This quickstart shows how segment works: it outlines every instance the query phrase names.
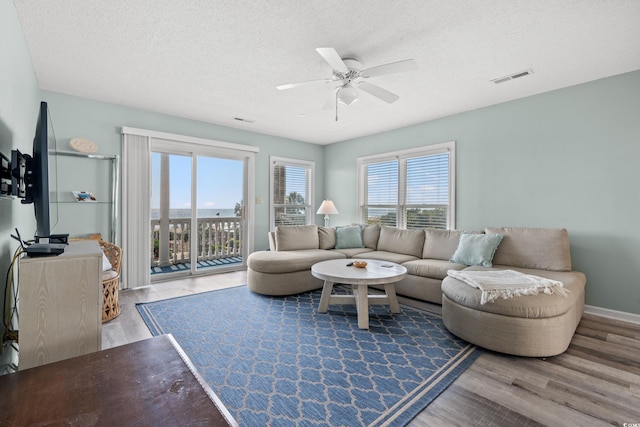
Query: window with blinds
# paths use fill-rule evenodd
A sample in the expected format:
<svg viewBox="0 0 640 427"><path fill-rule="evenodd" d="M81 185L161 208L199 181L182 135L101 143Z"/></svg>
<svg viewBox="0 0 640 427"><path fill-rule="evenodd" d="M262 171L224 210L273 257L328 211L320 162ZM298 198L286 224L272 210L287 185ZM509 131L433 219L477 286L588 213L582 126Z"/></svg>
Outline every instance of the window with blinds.
<svg viewBox="0 0 640 427"><path fill-rule="evenodd" d="M403 212L406 228L424 228L447 229L447 221L449 202L449 152L410 158L406 159L406 202L403 208Z"/></svg>
<svg viewBox="0 0 640 427"><path fill-rule="evenodd" d="M314 163L292 159L278 158L271 156L271 208L270 221L272 230L278 226L289 225L303 225L312 223L313 190L313 183Z"/></svg>
<svg viewBox="0 0 640 427"><path fill-rule="evenodd" d="M398 186L398 160L393 160L374 163L365 165L366 192L363 216L365 220L363 223L396 226L397 222L397 209L399 189Z"/></svg>
<svg viewBox="0 0 640 427"><path fill-rule="evenodd" d="M363 223L393 226L410 229L421 228L450 229L455 227L454 210L455 193L454 176L454 141L421 148L367 157L358 159L358 171L360 180L359 193L361 219Z"/></svg>

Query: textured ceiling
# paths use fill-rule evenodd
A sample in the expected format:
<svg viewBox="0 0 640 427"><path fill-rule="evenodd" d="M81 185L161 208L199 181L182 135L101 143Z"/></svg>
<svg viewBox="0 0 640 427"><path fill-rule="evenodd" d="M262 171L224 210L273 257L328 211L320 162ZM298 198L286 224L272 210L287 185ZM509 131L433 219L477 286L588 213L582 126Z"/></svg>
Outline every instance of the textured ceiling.
<svg viewBox="0 0 640 427"><path fill-rule="evenodd" d="M491 1L377 0L253 0L218 1L206 0L14 0L41 88L47 90L313 143L325 144L376 133L622 73L640 69L640 0L495 0ZM331 77L331 68L314 49L333 46L342 57L357 58L367 67L413 58L420 70L371 78L372 82L401 96L397 102L389 105L364 92L352 106L339 106L339 121L335 123L335 111L322 109L332 90L326 85L278 91L276 85ZM497 85L490 80L531 68L534 74ZM239 122L234 116L255 122Z"/></svg>

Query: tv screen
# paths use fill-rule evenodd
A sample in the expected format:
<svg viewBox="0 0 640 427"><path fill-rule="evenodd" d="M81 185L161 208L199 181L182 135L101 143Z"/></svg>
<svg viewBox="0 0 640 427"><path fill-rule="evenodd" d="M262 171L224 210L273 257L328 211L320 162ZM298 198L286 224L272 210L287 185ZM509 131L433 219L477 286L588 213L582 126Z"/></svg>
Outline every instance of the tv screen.
<svg viewBox="0 0 640 427"><path fill-rule="evenodd" d="M36 221L36 240L49 237L58 220L57 187L57 167L56 140L46 102L41 102L36 127L35 136L33 142L33 155L22 154L17 150L12 150L12 176L15 180L15 184L12 189L15 196L22 198L21 203L26 204L33 203Z"/></svg>

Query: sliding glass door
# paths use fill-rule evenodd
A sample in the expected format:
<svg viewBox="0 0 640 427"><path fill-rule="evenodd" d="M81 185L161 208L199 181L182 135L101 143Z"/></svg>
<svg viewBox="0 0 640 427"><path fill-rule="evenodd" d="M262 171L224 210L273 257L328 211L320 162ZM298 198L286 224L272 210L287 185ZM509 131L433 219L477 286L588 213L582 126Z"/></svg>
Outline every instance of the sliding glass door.
<svg viewBox="0 0 640 427"><path fill-rule="evenodd" d="M151 236L151 281L199 273L213 273L243 268L246 257L246 249L243 244L247 231L244 204L246 189L247 161L241 157L215 155L211 150L204 149L182 152L172 144L153 141L151 149L151 193L150 214Z"/></svg>
<svg viewBox="0 0 640 427"><path fill-rule="evenodd" d="M197 156L197 208L196 215L198 256L200 261L196 264L196 271L204 270L214 267L221 267L242 263L243 211L243 162L238 160Z"/></svg>
<svg viewBox="0 0 640 427"><path fill-rule="evenodd" d="M152 235L152 274L176 272L183 270L190 270L191 256L189 244L189 236L191 228L192 206L191 194L192 162L191 156L158 152L152 152L151 159L151 191L150 216Z"/></svg>

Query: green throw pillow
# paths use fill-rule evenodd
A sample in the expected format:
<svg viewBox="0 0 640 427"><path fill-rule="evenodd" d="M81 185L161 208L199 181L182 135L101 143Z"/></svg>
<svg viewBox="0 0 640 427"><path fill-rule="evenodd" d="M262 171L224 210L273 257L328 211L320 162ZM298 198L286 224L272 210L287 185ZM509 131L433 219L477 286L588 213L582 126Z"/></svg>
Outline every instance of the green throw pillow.
<svg viewBox="0 0 640 427"><path fill-rule="evenodd" d="M362 230L361 226L357 225L355 226L342 226L336 227L336 242L335 249L363 248L364 246L362 236Z"/></svg>
<svg viewBox="0 0 640 427"><path fill-rule="evenodd" d="M487 267L492 267L492 262L495 252L503 237L501 234L463 234L460 237L459 244L450 261L456 263L471 266L475 265Z"/></svg>

